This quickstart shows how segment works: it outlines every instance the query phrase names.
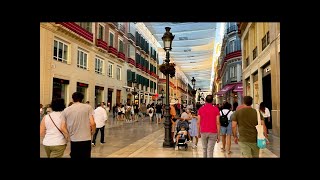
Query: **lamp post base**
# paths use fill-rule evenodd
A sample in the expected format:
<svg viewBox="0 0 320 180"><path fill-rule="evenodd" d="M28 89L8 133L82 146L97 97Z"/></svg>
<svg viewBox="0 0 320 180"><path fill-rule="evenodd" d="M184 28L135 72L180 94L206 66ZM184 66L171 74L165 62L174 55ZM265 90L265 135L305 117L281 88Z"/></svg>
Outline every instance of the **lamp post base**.
<svg viewBox="0 0 320 180"><path fill-rule="evenodd" d="M174 147L174 142L163 142L163 147L166 148L170 148Z"/></svg>

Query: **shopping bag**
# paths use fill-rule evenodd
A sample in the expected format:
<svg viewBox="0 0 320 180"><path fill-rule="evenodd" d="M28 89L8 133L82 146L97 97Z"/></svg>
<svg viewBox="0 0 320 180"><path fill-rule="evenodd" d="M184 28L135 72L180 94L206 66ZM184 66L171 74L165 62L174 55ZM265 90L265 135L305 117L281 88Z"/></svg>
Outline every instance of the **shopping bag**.
<svg viewBox="0 0 320 180"><path fill-rule="evenodd" d="M261 149L267 148L266 147L267 143L267 139L265 137L263 133L263 125L261 125L261 119L259 110L255 110L257 111L258 121L258 125L255 126L257 131L257 146Z"/></svg>

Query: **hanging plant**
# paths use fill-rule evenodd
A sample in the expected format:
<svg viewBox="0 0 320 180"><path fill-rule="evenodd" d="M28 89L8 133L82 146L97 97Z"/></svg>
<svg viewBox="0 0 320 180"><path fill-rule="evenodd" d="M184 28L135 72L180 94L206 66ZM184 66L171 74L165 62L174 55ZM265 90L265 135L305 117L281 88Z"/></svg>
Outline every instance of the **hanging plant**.
<svg viewBox="0 0 320 180"><path fill-rule="evenodd" d="M173 63L169 63L168 67L166 64L167 63L164 63L159 66L160 73L161 71L164 75L169 74L171 78L175 76L175 64Z"/></svg>

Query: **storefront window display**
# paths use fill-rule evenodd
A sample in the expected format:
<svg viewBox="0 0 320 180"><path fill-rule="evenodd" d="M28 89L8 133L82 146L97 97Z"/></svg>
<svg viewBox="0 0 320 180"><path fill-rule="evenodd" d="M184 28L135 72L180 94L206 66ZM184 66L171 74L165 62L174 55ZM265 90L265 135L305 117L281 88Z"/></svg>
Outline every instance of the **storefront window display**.
<svg viewBox="0 0 320 180"><path fill-rule="evenodd" d="M63 98L67 103L67 91L69 83L69 80L66 80L57 78L53 78L53 85L52 96L53 100L55 98Z"/></svg>
<svg viewBox="0 0 320 180"><path fill-rule="evenodd" d="M86 102L87 100L87 94L88 84L84 83L77 82L77 92L81 92L84 96L83 102Z"/></svg>

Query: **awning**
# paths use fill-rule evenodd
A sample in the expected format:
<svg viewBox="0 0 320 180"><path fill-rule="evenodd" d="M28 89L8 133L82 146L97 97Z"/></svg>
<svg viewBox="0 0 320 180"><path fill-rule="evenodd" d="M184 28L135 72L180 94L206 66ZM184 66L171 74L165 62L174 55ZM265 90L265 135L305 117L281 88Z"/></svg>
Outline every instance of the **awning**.
<svg viewBox="0 0 320 180"><path fill-rule="evenodd" d="M236 92L243 92L243 84L242 83L240 84L236 84L236 85L233 91Z"/></svg>
<svg viewBox="0 0 320 180"><path fill-rule="evenodd" d="M218 92L217 91L216 95L219 95L217 96L222 95L224 94L230 90L236 85L234 84L229 84L225 86Z"/></svg>

